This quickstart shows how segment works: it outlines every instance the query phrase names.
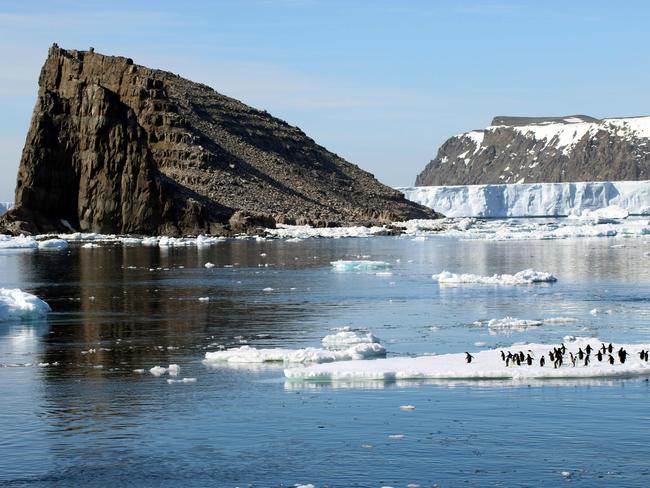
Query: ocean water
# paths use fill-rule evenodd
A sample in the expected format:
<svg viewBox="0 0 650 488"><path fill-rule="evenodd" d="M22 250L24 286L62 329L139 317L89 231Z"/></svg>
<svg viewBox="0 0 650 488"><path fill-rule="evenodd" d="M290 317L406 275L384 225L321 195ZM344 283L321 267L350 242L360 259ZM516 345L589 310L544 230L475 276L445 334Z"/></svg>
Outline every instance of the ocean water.
<svg viewBox="0 0 650 488"><path fill-rule="evenodd" d="M415 241L407 238L377 237L356 239L319 239L296 242L229 240L205 249L107 246L88 250L72 244L69 251L4 251L0 253L0 287L19 287L46 300L54 311L44 320L0 323L0 486L168 486L269 487L305 484L330 487L485 486L650 486L650 386L646 379L525 381L303 383L285 380L281 364L204 365L205 352L239 346L298 348L320 345L320 338L343 326L365 329L380 337L390 357L479 350L522 342L560 343L566 335L595 337L605 341L650 343L650 238L596 238L507 242L467 241L446 237ZM528 268L555 273L557 283L525 286L439 286L430 276L443 270L476 274L513 273ZM522 331L491 332L483 321L509 316L525 319L573 317L576 323L545 325ZM392 274L332 271L330 260L363 258L391 262ZM179 378L197 378L194 383L172 384L147 372L152 366L180 365Z"/></svg>

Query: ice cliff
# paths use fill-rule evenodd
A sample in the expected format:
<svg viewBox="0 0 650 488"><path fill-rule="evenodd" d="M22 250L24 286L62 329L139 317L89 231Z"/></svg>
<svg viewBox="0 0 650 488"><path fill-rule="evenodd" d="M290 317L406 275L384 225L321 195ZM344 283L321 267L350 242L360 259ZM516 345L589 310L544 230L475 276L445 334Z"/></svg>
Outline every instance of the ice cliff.
<svg viewBox="0 0 650 488"><path fill-rule="evenodd" d="M398 188L411 200L434 209L449 217L490 217L494 218L517 217L566 216L616 205L631 214L650 215L650 181L616 181L611 182L544 183L522 184L506 184L414 187Z"/></svg>

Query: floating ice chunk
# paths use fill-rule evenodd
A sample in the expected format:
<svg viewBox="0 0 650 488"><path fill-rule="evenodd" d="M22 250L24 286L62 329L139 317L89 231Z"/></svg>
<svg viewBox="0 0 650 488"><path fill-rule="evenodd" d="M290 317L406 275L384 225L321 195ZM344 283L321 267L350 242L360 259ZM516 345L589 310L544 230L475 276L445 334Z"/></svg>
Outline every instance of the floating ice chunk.
<svg viewBox="0 0 650 488"><path fill-rule="evenodd" d="M34 238L27 236L22 235L16 237L0 234L0 249L33 249L38 247L38 242Z"/></svg>
<svg viewBox="0 0 650 488"><path fill-rule="evenodd" d="M87 249L98 248L102 247L98 244L94 244L96 243L89 242L82 245L81 247Z"/></svg>
<svg viewBox="0 0 650 488"><path fill-rule="evenodd" d="M134 369L133 372L137 374L143 374L145 373L145 369Z"/></svg>
<svg viewBox="0 0 650 488"><path fill-rule="evenodd" d="M363 271L384 270L390 268L392 264L382 261L360 260L338 260L330 263L334 271L340 272L357 271Z"/></svg>
<svg viewBox="0 0 650 488"><path fill-rule="evenodd" d="M261 291L269 293L274 291L274 288L270 287L266 287Z"/></svg>
<svg viewBox="0 0 650 488"><path fill-rule="evenodd" d="M347 348L353 345L378 343L381 341L372 334L354 330L349 327L342 327L337 333L325 336L321 341L324 347L331 349L342 349Z"/></svg>
<svg viewBox="0 0 650 488"><path fill-rule="evenodd" d="M272 362L295 363L320 363L349 360L359 360L383 356L387 353L382 345L375 343L360 343L341 350L332 350L310 347L302 349L285 349L279 348L259 349L248 346L206 353L204 361L205 364L234 363L255 363Z"/></svg>
<svg viewBox="0 0 650 488"><path fill-rule="evenodd" d="M417 408L415 406L411 405L403 405L399 407L402 410L407 410L405 411L414 410Z"/></svg>
<svg viewBox="0 0 650 488"><path fill-rule="evenodd" d="M170 364L167 368L160 366L156 366L152 367L149 371L152 375L157 377L161 376L167 372L170 376L177 376L180 371L180 367L176 364Z"/></svg>
<svg viewBox="0 0 650 488"><path fill-rule="evenodd" d="M67 250L69 246L67 241L63 239L49 239L38 242L38 248L48 250Z"/></svg>
<svg viewBox="0 0 650 488"><path fill-rule="evenodd" d="M578 322L578 320L574 318L570 317L551 317L549 318L543 319L543 323L546 324L565 324Z"/></svg>
<svg viewBox="0 0 650 488"><path fill-rule="evenodd" d="M205 302L207 302L211 299L208 297L200 297L199 296L198 301Z"/></svg>
<svg viewBox="0 0 650 488"><path fill-rule="evenodd" d="M297 488L316 488L315 485L311 484L295 484L294 487Z"/></svg>
<svg viewBox="0 0 650 488"><path fill-rule="evenodd" d="M192 377L192 378L172 379L168 379L166 380L168 384L181 384L194 383L198 380L197 379Z"/></svg>
<svg viewBox="0 0 650 488"><path fill-rule="evenodd" d="M618 206L613 205L602 208L599 208L595 210L584 209L580 214L574 213L570 214L569 218L577 219L585 221L591 221L597 224L616 223L620 220L627 219L629 215L628 211Z"/></svg>
<svg viewBox="0 0 650 488"><path fill-rule="evenodd" d="M206 268L210 269L215 267L215 264L214 264L210 262L206 262L204 266Z"/></svg>
<svg viewBox="0 0 650 488"><path fill-rule="evenodd" d="M52 310L48 304L34 295L23 291L19 289L14 289L0 288L0 321L15 319L26 319L44 316Z"/></svg>
<svg viewBox="0 0 650 488"><path fill-rule="evenodd" d="M521 285L548 282L554 282L558 279L553 275L546 272L539 272L531 269L527 269L512 275L508 274L485 276L470 274L458 274L445 271L433 275L431 278L441 284L480 284L503 285Z"/></svg>
<svg viewBox="0 0 650 488"><path fill-rule="evenodd" d="M329 364L313 365L300 368L287 368L284 373L287 378L305 381L343 381L374 380L389 381L413 379L463 380L476 379L502 379L515 380L548 379L605 378L650 376L650 362L639 360L639 351L650 349L650 344L614 344L615 349L622 347L630 353L624 365L617 360L612 366L606 361L598 362L594 356L586 367L582 363L572 368L570 361L566 361L563 366L556 368L548 361L548 352L560 344L516 344L504 350L529 352L534 359L533 365L507 366L501 358L501 349L490 349L471 353L474 357L471 363L467 363L465 353L458 353L430 356L389 358L370 361L343 361ZM583 351L589 343L595 351L599 348L602 341L594 338L579 337L571 341L565 340L568 352L576 353L580 347ZM545 367L539 366L539 359L543 356L547 356L547 361Z"/></svg>
<svg viewBox="0 0 650 488"><path fill-rule="evenodd" d="M542 326L543 321L533 320L520 319L512 317L506 317L501 319L491 319L488 323L488 328L492 330L513 330L522 331L532 327Z"/></svg>

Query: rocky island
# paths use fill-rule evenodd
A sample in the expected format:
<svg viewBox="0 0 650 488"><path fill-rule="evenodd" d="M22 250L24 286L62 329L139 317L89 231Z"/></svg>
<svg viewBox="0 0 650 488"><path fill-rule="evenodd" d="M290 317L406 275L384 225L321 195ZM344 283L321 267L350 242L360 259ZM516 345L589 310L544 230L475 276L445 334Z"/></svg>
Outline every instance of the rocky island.
<svg viewBox="0 0 650 488"><path fill-rule="evenodd" d="M650 179L650 117L635 117L598 119L582 115L562 117L495 117L487 129L471 131L451 137L440 148L437 155L416 178L415 186L504 184L513 183L543 183L646 180Z"/></svg>
<svg viewBox="0 0 650 488"><path fill-rule="evenodd" d="M0 232L23 233L74 231L110 233L176 235L204 233L226 235L284 223L301 223L322 226L387 223L396 220L437 217L436 212L405 199L401 193L380 183L370 174L317 144L297 127L199 84L168 72L139 66L128 58L59 48L56 44L51 47L39 78L39 93L20 163L14 207L0 219Z"/></svg>

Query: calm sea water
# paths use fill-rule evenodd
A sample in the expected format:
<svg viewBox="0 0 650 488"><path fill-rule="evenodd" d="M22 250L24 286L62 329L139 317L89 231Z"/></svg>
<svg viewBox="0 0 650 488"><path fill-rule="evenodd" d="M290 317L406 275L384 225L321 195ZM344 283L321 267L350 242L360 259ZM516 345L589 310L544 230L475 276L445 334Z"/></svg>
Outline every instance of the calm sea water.
<svg viewBox="0 0 650 488"><path fill-rule="evenodd" d="M391 356L470 351L522 341L560 342L565 335L598 337L605 341L650 342L650 270L650 240L605 238L556 241L490 242L435 238L422 242L390 238L290 241L227 241L207 249L186 248L170 249L112 246L95 249L72 247L69 252L5 252L0 255L0 287L19 287L45 299L55 311L45 321L0 324L0 393L0 486L291 486L300 482L329 487L432 486L650 486L650 385L644 380L557 382L540 384L413 382L393 384L305 384L285 382L281 367L262 365L208 367L201 362L205 353L220 346L313 347L336 326L365 327L382 339ZM441 289L430 276L443 270L482 274L513 273L529 267L558 275L556 284L518 287L467 286ZM535 319L562 316L576 317L579 322L495 335L473 322L508 316ZM364 256L393 263L393 276L331 272L329 261ZM196 383L178 384L132 370L173 363L181 366L181 377L196 377ZM40 368L34 364L56 362L60 365ZM415 405L415 411L400 410L405 404ZM217 267L205 269L207 260Z"/></svg>

